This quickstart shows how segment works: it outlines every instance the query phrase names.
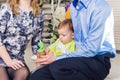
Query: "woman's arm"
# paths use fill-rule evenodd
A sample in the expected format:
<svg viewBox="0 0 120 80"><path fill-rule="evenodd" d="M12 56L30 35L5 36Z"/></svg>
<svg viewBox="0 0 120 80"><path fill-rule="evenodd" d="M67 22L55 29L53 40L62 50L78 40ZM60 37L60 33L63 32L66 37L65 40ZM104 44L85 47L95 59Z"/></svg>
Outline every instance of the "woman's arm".
<svg viewBox="0 0 120 80"><path fill-rule="evenodd" d="M6 46L0 46L0 56L4 61L8 66L12 60L9 55L5 47Z"/></svg>
<svg viewBox="0 0 120 80"><path fill-rule="evenodd" d="M5 62L7 66L11 67L16 70L17 69L22 68L20 67L24 66L22 62L17 60L12 60L6 49L6 47L4 45L4 37L6 29L7 23L9 19L10 15L8 8L9 7L5 4L1 6L0 9L0 58L2 58L4 62Z"/></svg>
<svg viewBox="0 0 120 80"><path fill-rule="evenodd" d="M13 68L14 70L19 69L23 66L25 65L20 61L15 59L11 59L11 58L8 53L5 47L6 46L0 46L0 56L6 64L8 66Z"/></svg>

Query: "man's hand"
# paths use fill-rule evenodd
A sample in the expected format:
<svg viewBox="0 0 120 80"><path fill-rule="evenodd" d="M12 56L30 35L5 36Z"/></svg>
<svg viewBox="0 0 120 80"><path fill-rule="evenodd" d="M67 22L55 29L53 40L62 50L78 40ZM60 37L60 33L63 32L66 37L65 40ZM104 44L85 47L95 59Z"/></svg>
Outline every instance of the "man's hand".
<svg viewBox="0 0 120 80"><path fill-rule="evenodd" d="M46 49L45 50L46 55L42 55L40 58L35 61L36 63L43 64L49 64L55 61L56 59L56 55L55 57L54 53L52 53L48 48Z"/></svg>

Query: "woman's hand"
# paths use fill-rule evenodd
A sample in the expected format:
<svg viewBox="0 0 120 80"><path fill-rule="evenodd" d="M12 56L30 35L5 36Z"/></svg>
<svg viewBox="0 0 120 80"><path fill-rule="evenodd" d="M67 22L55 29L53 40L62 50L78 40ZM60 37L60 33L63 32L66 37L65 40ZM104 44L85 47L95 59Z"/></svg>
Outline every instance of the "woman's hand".
<svg viewBox="0 0 120 80"><path fill-rule="evenodd" d="M22 68L24 65L22 61L15 59L12 60L6 63L7 65L8 66L14 69L15 70Z"/></svg>
<svg viewBox="0 0 120 80"><path fill-rule="evenodd" d="M5 46L3 45L4 46L0 46L0 56L6 64L7 66L13 68L15 70L19 69L25 65L23 64L22 61L15 59L11 59L11 58L7 51Z"/></svg>
<svg viewBox="0 0 120 80"><path fill-rule="evenodd" d="M34 62L41 64L46 64L44 65L49 64L55 61L56 59L56 55L55 57L54 53L52 53L48 48L46 49L45 50L46 55L42 55L42 56Z"/></svg>

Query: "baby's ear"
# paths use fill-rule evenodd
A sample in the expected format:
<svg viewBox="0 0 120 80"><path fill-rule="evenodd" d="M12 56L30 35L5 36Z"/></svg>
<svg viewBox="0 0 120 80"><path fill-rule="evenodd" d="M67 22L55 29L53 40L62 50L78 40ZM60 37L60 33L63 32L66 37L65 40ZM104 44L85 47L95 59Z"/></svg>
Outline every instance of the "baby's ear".
<svg viewBox="0 0 120 80"><path fill-rule="evenodd" d="M72 33L72 38L74 38L74 33Z"/></svg>

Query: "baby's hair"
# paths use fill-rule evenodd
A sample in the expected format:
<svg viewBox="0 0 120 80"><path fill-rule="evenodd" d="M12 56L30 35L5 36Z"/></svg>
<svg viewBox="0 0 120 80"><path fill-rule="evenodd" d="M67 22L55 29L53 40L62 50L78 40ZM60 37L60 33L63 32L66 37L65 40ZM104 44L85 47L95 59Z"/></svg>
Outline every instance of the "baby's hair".
<svg viewBox="0 0 120 80"><path fill-rule="evenodd" d="M65 20L61 22L58 26L58 29L65 28L63 27L68 27L68 29L70 29L73 33L74 31L72 21L71 19L65 19Z"/></svg>

